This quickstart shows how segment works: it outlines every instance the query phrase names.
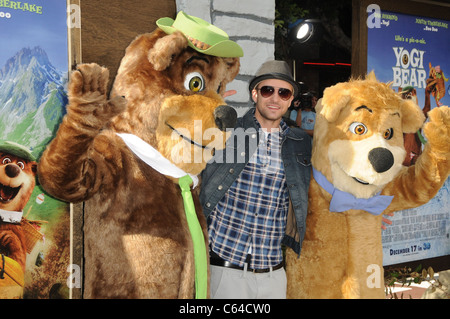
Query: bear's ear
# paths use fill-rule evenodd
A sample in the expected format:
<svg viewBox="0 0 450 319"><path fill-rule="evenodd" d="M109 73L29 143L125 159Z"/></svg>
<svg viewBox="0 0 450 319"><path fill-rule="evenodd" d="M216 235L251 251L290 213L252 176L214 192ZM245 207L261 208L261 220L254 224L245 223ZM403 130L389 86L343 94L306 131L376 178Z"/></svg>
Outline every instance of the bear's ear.
<svg viewBox="0 0 450 319"><path fill-rule="evenodd" d="M320 102L318 102L315 108L317 113L322 115L329 123L336 121L341 111L349 102L351 98L350 92L347 88L347 83L339 83L333 86L329 87L325 89L323 97Z"/></svg>
<svg viewBox="0 0 450 319"><path fill-rule="evenodd" d="M180 32L176 31L157 40L153 47L148 54L148 60L153 66L155 70L160 71L165 70L171 63L173 56L179 53L188 46L188 42L184 35Z"/></svg>
<svg viewBox="0 0 450 319"><path fill-rule="evenodd" d="M425 117L422 110L420 108L413 100L408 100L402 99L400 103L401 103L400 107L401 111L402 121L402 129L404 133L415 133L420 128L421 128L425 120Z"/></svg>
<svg viewBox="0 0 450 319"><path fill-rule="evenodd" d="M226 65L226 74L223 75L224 78L226 83L228 83L232 81L239 72L240 66L240 59L236 57L232 58L222 58L224 62Z"/></svg>

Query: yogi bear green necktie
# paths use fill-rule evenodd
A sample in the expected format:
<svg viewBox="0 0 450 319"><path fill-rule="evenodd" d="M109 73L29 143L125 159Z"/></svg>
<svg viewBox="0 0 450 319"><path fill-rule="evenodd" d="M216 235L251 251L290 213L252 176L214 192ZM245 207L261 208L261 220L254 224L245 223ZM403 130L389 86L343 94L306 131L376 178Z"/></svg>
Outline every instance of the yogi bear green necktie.
<svg viewBox="0 0 450 319"><path fill-rule="evenodd" d="M184 206L187 220L190 232L193 241L195 268L195 279L196 299L206 299L207 295L207 258L206 247L202 229L198 220L190 188L192 181L190 175L186 175L181 177L178 182L181 188Z"/></svg>

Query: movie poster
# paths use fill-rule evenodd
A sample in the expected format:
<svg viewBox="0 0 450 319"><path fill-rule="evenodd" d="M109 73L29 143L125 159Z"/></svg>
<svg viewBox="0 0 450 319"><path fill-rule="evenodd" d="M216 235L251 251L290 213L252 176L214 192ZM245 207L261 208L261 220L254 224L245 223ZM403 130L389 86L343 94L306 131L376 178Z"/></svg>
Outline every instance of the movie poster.
<svg viewBox="0 0 450 319"><path fill-rule="evenodd" d="M368 51L367 72L374 70L378 80L385 82L392 82L392 86L395 91L402 92L402 97L414 99L425 113L439 105L450 105L450 59L448 53L450 49L450 21L415 16L380 10L378 24L372 24L368 29ZM441 256L450 255L450 195L450 182L448 179L436 196L428 203L420 207L399 212L390 218L394 223L382 232L384 260L384 265L389 265ZM418 134L405 134L405 147L408 153L403 165L413 165L420 154L426 139L419 130Z"/></svg>
<svg viewBox="0 0 450 319"><path fill-rule="evenodd" d="M36 164L46 146L53 137L66 111L67 96L66 91L68 71L68 40L66 0L36 0L18 1L0 0L0 107L1 111L0 124L0 224L0 298L68 298L67 278L70 259L70 211L69 204L51 198L39 185L36 176Z"/></svg>

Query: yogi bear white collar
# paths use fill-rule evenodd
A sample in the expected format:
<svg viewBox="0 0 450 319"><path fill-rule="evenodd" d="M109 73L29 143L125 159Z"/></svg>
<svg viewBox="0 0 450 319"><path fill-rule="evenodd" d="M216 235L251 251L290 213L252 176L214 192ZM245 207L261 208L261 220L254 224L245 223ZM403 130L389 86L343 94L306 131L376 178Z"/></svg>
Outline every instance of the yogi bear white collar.
<svg viewBox="0 0 450 319"><path fill-rule="evenodd" d="M137 156L148 165L163 175L170 176L174 178L180 178L188 174L167 159L158 151L152 146L141 139L137 136L132 134L122 133L116 133L134 153ZM193 188L197 187L198 181L198 177L194 175L189 174L193 181Z"/></svg>

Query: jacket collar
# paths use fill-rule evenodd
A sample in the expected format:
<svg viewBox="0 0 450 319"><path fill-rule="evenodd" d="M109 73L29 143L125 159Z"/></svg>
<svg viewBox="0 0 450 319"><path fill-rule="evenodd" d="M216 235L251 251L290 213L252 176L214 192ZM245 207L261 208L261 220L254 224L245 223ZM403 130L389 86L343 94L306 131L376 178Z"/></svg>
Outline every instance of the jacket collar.
<svg viewBox="0 0 450 319"><path fill-rule="evenodd" d="M258 132L261 128L261 127L255 116L255 107L251 107L242 118L242 126L245 128L255 128ZM280 124L281 130L281 135L283 136L288 135L292 131L283 119L282 119Z"/></svg>

